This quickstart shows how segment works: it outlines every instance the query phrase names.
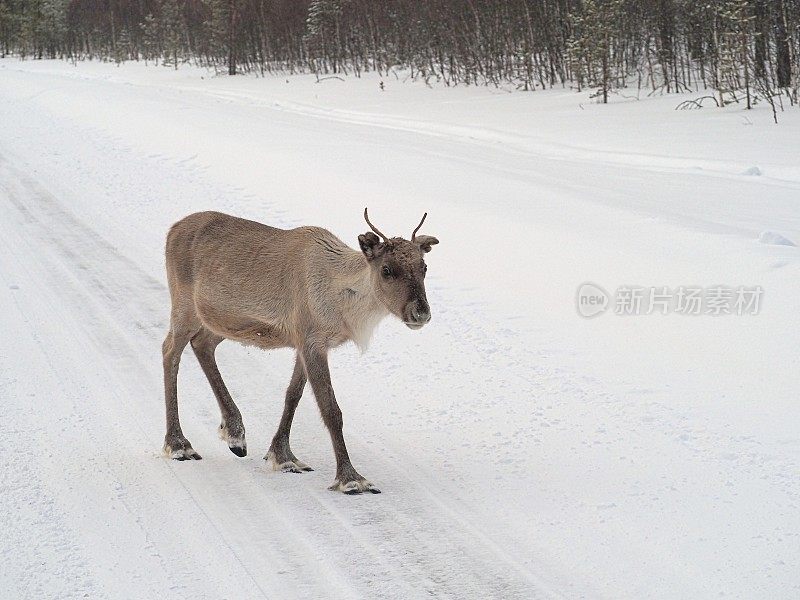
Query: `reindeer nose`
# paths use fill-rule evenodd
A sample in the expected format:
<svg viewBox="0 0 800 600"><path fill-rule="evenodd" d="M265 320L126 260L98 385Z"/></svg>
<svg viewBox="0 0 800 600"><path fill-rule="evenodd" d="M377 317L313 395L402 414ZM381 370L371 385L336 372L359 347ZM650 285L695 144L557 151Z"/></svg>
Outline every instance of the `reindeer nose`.
<svg viewBox="0 0 800 600"><path fill-rule="evenodd" d="M426 308L421 310L414 306L411 310L411 316L413 320L417 323L422 324L427 324L431 319L431 315L430 310Z"/></svg>

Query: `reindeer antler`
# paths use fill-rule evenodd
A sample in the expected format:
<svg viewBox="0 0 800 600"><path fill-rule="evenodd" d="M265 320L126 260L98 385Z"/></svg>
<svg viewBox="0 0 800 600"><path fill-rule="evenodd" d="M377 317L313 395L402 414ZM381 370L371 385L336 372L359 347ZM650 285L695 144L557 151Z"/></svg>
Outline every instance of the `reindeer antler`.
<svg viewBox="0 0 800 600"><path fill-rule="evenodd" d="M419 224L416 228L412 233L411 241L414 241L416 233L417 233L422 226L427 216L427 211L423 216Z"/></svg>
<svg viewBox="0 0 800 600"><path fill-rule="evenodd" d="M387 236L385 235L373 225L370 221L368 217L368 212L366 206L364 212L364 217L367 223L373 231L381 237L385 243L389 241Z"/></svg>

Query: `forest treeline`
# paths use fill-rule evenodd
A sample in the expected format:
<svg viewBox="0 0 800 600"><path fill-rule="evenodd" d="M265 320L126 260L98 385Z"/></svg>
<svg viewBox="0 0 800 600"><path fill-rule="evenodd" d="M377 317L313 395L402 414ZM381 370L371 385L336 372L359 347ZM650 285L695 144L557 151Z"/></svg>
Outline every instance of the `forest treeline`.
<svg viewBox="0 0 800 600"><path fill-rule="evenodd" d="M709 103L764 101L797 104L800 75L800 0L380 0L0 0L0 53L29 58L51 58L155 61L174 66L190 61L229 72L313 72L319 74L356 74L405 68L413 77L453 84L513 85L526 91L565 85L588 90L603 100L625 88L667 93L712 88Z"/></svg>

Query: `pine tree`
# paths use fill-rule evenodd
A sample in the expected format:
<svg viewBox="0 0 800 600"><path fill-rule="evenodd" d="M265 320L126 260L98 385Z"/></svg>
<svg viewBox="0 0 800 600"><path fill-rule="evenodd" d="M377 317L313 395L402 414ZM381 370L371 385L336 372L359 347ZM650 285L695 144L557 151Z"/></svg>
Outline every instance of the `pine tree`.
<svg viewBox="0 0 800 600"><path fill-rule="evenodd" d="M236 55L237 41L237 32L240 20L240 8L237 0L206 0L209 11L209 18L205 23L209 38L211 52L216 60L226 62L229 75L235 75L237 71L237 59Z"/></svg>
<svg viewBox="0 0 800 600"><path fill-rule="evenodd" d="M328 64L330 63L333 73L338 73L339 55L339 18L342 12L342 0L312 0L309 5L306 23L306 41L310 50L317 56L321 58L324 72L328 73Z"/></svg>
<svg viewBox="0 0 800 600"><path fill-rule="evenodd" d="M722 64L732 89L744 87L746 96L746 109L752 108L751 85L752 61L749 50L752 37L751 28L754 17L750 10L749 0L726 0L720 11L725 32L722 39ZM740 74L744 79L740 81Z"/></svg>
<svg viewBox="0 0 800 600"><path fill-rule="evenodd" d="M183 46L182 41L185 28L182 15L182 6L183 2L180 0L161 0L160 5L160 31L163 45L162 50L164 57L164 64L172 64L175 69L177 69L183 52Z"/></svg>
<svg viewBox="0 0 800 600"><path fill-rule="evenodd" d="M140 25L142 36L142 49L144 61L155 60L157 62L162 53L160 39L161 41L160 22L152 13L148 13Z"/></svg>
<svg viewBox="0 0 800 600"><path fill-rule="evenodd" d="M15 33L17 29L17 16L10 5L6 0L0 0L0 58L5 58L6 55L11 53L13 48L16 44Z"/></svg>
<svg viewBox="0 0 800 600"><path fill-rule="evenodd" d="M579 82L586 80L588 86L599 88L595 95L602 98L603 103L608 103L608 96L614 85L611 67L614 37L618 29L618 23L623 11L624 0L585 0L582 12L571 15L573 34L568 42L573 70L577 75Z"/></svg>

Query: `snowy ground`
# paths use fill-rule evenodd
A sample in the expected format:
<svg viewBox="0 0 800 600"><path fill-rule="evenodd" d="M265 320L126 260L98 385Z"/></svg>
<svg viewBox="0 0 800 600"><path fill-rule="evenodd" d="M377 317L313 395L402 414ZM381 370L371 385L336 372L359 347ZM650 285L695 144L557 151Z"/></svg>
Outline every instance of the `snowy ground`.
<svg viewBox="0 0 800 600"><path fill-rule="evenodd" d="M800 264L800 238L800 110L784 113L775 127L767 109L674 111L680 97L646 98L599 106L570 91L515 93L483 88L434 89L389 77L382 92L376 78L315 83L313 77L217 78L200 70L5 60L0 63L0 596L20 598L313 598L390 598L683 597L796 598L800 593L800 405L798 401ZM229 343L219 347L221 369L243 413L251 452L238 460L216 436L217 406L193 356L185 355L179 384L184 431L205 460L180 463L162 459L163 419L160 347L169 318L162 255L167 226L192 210L217 209L282 227L318 223L355 246L365 204L379 227L406 236L427 209L426 231L442 240L429 257L428 294L435 320L419 333L386 321L365 356L348 347L334 353L331 367L354 465L385 493L354 498L327 491L334 467L329 440L308 391L295 419L293 450L317 470L301 476L268 472L261 457L277 425L293 359L290 351L260 352ZM575 290L586 280L612 291L621 286L762 286L760 315L578 317Z"/></svg>

